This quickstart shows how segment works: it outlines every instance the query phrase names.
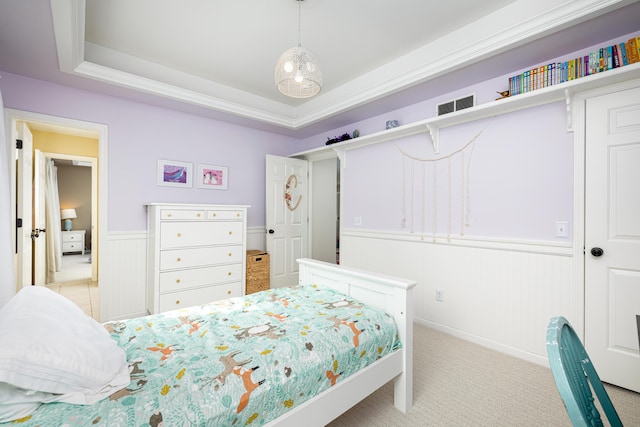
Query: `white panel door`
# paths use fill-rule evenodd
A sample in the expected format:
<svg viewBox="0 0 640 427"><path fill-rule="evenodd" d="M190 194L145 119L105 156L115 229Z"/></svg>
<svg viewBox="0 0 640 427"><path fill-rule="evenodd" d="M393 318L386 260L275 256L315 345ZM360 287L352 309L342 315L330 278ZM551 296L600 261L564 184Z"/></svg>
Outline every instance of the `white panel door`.
<svg viewBox="0 0 640 427"><path fill-rule="evenodd" d="M17 218L22 220L22 226L16 230L17 236L17 272L16 277L18 289L32 284L32 241L31 237L32 225L32 176L33 170L32 161L33 157L32 152L32 135L27 125L23 122L18 122L16 130L16 139L22 141L22 149L18 149L16 190L17 204Z"/></svg>
<svg viewBox="0 0 640 427"><path fill-rule="evenodd" d="M296 259L307 256L308 236L308 162L304 160L268 155L266 155L266 243L267 251L270 255L270 286L274 288L298 284L298 266Z"/></svg>
<svg viewBox="0 0 640 427"><path fill-rule="evenodd" d="M629 90L593 98L587 101L586 117L585 270L585 346L602 380L640 393L640 360L636 316L640 310L640 87Z"/></svg>
<svg viewBox="0 0 640 427"><path fill-rule="evenodd" d="M46 230L45 201L45 196L46 184L45 180L46 174L46 158L40 150L34 150L34 169L33 192L33 225L34 237L33 266L34 284L40 286L45 285L46 279L47 260L46 253L46 241L47 237Z"/></svg>

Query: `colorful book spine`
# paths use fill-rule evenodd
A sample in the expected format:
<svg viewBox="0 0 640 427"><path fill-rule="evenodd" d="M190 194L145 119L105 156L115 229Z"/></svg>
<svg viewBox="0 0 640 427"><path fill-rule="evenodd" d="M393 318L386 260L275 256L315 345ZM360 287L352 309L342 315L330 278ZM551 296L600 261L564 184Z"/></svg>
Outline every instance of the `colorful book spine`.
<svg viewBox="0 0 640 427"><path fill-rule="evenodd" d="M630 64L639 62L640 57L639 59L638 47L636 38L631 38L628 42L628 50L627 52L628 60Z"/></svg>
<svg viewBox="0 0 640 427"><path fill-rule="evenodd" d="M625 43L623 42L621 42L619 46L619 51L621 55L622 61L622 65L624 66L628 65L627 53L627 49Z"/></svg>
<svg viewBox="0 0 640 427"><path fill-rule="evenodd" d="M509 78L509 89L512 96L528 92L577 79L601 72L640 62L640 36L630 38L627 42L616 43L610 46L599 48L585 55L562 62L555 62L537 66Z"/></svg>

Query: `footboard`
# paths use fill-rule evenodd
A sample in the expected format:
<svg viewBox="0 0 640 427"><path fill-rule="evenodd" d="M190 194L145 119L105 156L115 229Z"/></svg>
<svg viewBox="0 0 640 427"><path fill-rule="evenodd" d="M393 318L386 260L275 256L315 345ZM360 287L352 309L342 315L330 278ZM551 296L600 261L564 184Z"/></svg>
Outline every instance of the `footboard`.
<svg viewBox="0 0 640 427"><path fill-rule="evenodd" d="M381 384L374 384L366 379L353 379L355 389L344 392L333 391L334 387L327 392L334 393L341 399L353 392L354 397L365 394L331 419L336 417L389 380L394 378L394 406L403 412L408 412L412 406L412 396L413 330L413 313L411 299L415 281L398 278L308 259L298 259L300 268L299 279L300 284L316 283L328 286L384 311L394 318L404 348L365 369L361 376L388 378ZM349 381L344 381L345 388L349 386ZM370 387L364 392L361 387ZM343 402L335 407L345 406ZM323 405L324 411L330 406ZM314 403L310 400L309 406Z"/></svg>

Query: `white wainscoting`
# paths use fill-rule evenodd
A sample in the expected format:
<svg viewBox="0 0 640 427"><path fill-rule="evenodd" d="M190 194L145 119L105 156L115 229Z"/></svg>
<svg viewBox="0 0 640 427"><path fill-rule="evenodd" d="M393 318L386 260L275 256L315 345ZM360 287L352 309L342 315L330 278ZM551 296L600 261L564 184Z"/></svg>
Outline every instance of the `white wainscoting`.
<svg viewBox="0 0 640 427"><path fill-rule="evenodd" d="M145 230L140 232L124 232L110 233L107 237L105 256L105 268L100 269L99 285L101 322L142 316L147 314L146 299L146 284L147 234ZM247 230L247 249L265 250L265 227L254 227Z"/></svg>
<svg viewBox="0 0 640 427"><path fill-rule="evenodd" d="M550 243L500 241L485 239L438 237L433 243L430 235L423 240L418 236L408 234L343 230L341 240L341 264L416 280L418 284L414 293L414 310L416 322L539 364L547 365L545 335L548 319L557 315L563 315L576 324L582 324L581 293L574 277L573 250L570 246ZM100 292L102 321L134 317L146 314L145 286L146 282L146 232L112 233L107 236L106 268L100 271ZM248 248L264 250L264 228L256 227L247 231ZM436 289L442 290L444 302L436 301Z"/></svg>
<svg viewBox="0 0 640 427"><path fill-rule="evenodd" d="M147 236L146 232L120 233L109 233L106 238L106 249L104 255L105 268L99 267L99 284L101 321L122 319L146 315L146 254Z"/></svg>
<svg viewBox="0 0 640 427"><path fill-rule="evenodd" d="M341 238L341 264L416 280L414 313L416 322L538 364L547 365L545 334L548 321L553 316L561 315L580 323L581 304L579 287L574 283L573 247L567 245L558 245L551 242L516 242L462 237L449 239L439 236L433 241L430 235L422 240L419 235L349 230L343 230ZM436 301L436 290L441 291L444 301Z"/></svg>
<svg viewBox="0 0 640 427"><path fill-rule="evenodd" d="M252 249L266 251L266 229L263 227L247 227L247 249L250 250Z"/></svg>

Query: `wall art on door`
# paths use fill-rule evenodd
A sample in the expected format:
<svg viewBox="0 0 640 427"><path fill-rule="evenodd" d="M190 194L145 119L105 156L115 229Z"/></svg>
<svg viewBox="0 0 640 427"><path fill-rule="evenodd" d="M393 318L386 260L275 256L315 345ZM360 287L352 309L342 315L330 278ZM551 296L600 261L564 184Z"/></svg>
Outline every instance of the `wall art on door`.
<svg viewBox="0 0 640 427"><path fill-rule="evenodd" d="M190 163L159 159L157 163L157 185L166 186L190 188L192 187L193 177L193 165Z"/></svg>
<svg viewBox="0 0 640 427"><path fill-rule="evenodd" d="M197 187L202 188L220 190L226 190L228 187L228 171L227 167L218 166L203 164L198 164L197 181Z"/></svg>

